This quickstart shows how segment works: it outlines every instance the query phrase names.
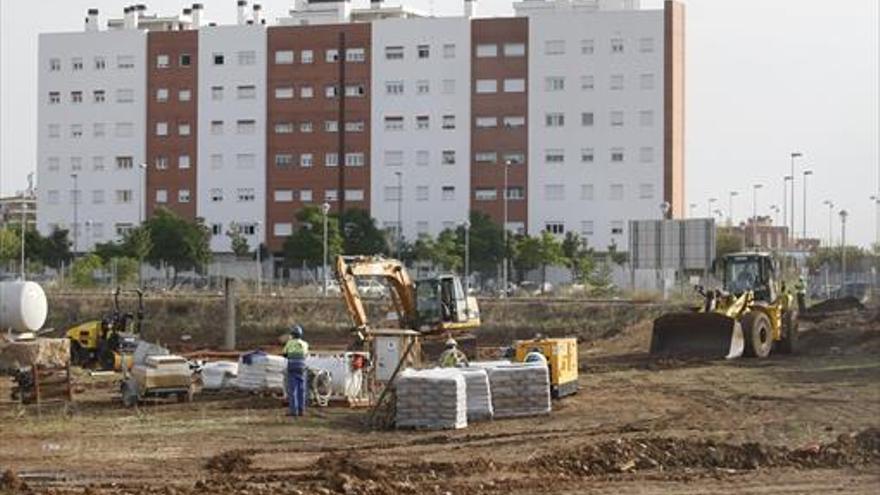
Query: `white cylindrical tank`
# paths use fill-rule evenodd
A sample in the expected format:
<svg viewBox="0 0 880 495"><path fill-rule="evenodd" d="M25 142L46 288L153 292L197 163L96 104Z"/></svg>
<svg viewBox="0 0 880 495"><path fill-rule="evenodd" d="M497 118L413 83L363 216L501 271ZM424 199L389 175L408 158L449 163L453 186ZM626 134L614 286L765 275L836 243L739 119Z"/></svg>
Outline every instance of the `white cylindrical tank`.
<svg viewBox="0 0 880 495"><path fill-rule="evenodd" d="M0 282L0 330L10 329L14 331L23 332L39 330L45 323L48 310L48 306L45 293L40 285L34 282L20 281Z"/></svg>

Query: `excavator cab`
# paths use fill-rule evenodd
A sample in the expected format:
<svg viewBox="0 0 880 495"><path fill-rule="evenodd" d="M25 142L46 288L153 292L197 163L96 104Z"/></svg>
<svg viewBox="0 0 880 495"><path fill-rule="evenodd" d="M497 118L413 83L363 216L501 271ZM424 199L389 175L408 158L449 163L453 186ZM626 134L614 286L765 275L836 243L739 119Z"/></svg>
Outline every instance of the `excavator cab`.
<svg viewBox="0 0 880 495"><path fill-rule="evenodd" d="M727 256L723 260L723 287L726 292L739 296L748 291L753 291L755 301L771 303L776 299L775 274L775 267L771 257L765 254L753 253L745 253Z"/></svg>
<svg viewBox="0 0 880 495"><path fill-rule="evenodd" d="M467 323L470 311L469 302L464 293L460 279L453 275L442 275L435 278L422 279L416 282L416 308L419 327L428 327L435 328L444 324Z"/></svg>

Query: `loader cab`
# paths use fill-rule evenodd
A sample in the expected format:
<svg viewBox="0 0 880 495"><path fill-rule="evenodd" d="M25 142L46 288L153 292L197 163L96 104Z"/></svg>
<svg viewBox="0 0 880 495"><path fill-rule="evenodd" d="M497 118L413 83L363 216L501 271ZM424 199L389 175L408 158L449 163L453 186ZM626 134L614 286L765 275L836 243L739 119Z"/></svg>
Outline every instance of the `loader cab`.
<svg viewBox="0 0 880 495"><path fill-rule="evenodd" d="M466 299L460 279L454 275L442 275L435 278L424 279L416 282L416 303L420 325L434 326L445 323L457 323L467 321Z"/></svg>
<svg viewBox="0 0 880 495"><path fill-rule="evenodd" d="M750 290L754 292L755 300L772 303L776 296L775 279L776 281L775 266L771 257L767 254L755 253L728 254L721 261L723 273L723 286L726 291L738 296L745 292Z"/></svg>

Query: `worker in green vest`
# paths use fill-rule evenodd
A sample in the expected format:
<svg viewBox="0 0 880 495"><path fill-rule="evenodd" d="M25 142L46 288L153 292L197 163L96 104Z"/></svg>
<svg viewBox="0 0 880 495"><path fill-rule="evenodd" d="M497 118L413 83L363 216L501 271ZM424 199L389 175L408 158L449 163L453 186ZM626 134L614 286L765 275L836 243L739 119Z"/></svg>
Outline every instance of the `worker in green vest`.
<svg viewBox="0 0 880 495"><path fill-rule="evenodd" d="M806 285L805 281L803 277L799 277L795 285L797 303L798 307L798 312L803 313L806 308Z"/></svg>
<svg viewBox="0 0 880 495"><path fill-rule="evenodd" d="M446 341L446 347L440 358L440 367L452 367L467 366L468 362L464 353L458 349L458 344L454 339L450 338Z"/></svg>
<svg viewBox="0 0 880 495"><path fill-rule="evenodd" d="M282 353L287 359L287 390L289 410L287 416L302 416L305 410L307 397L306 388L306 357L309 351L308 343L303 338L303 328L299 325L293 325L290 330L290 338L285 344Z"/></svg>

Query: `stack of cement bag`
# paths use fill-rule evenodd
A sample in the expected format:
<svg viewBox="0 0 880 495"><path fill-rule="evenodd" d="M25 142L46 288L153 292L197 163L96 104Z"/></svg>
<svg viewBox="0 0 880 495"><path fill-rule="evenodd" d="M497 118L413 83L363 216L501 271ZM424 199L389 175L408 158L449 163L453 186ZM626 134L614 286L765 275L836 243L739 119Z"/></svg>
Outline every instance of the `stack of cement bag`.
<svg viewBox="0 0 880 495"><path fill-rule="evenodd" d="M241 355L238 364L238 375L234 382L236 387L243 390L255 392L284 392L285 377L287 364L287 360L280 356L269 355L261 350Z"/></svg>
<svg viewBox="0 0 880 495"><path fill-rule="evenodd" d="M469 367L457 369L465 379L466 387L467 418L469 422L473 422L492 419L493 415L492 395L486 369Z"/></svg>
<svg viewBox="0 0 880 495"><path fill-rule="evenodd" d="M396 378L396 424L398 428L441 429L458 429L467 427L467 397L465 377L458 369L429 369L427 370L405 370Z"/></svg>
<svg viewBox="0 0 880 495"><path fill-rule="evenodd" d="M205 390L219 390L230 387L234 384L238 374L238 363L230 361L219 361L215 362L208 362L201 366L200 372L202 385Z"/></svg>
<svg viewBox="0 0 880 495"><path fill-rule="evenodd" d="M499 364L487 368L488 378L490 383L492 404L495 418L517 417L547 414L551 411L550 389L548 367L542 364Z"/></svg>

